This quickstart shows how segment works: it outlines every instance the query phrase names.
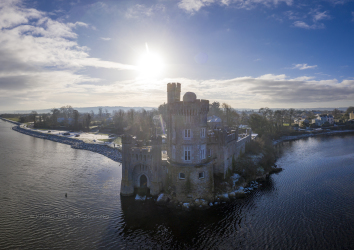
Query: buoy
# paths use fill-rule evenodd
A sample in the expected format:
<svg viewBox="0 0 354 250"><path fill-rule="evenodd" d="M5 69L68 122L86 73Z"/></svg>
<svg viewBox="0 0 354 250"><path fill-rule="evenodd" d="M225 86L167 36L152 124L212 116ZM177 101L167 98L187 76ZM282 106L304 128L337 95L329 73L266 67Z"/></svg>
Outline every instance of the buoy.
<svg viewBox="0 0 354 250"><path fill-rule="evenodd" d="M67 197L67 193L65 193L65 197Z"/></svg>

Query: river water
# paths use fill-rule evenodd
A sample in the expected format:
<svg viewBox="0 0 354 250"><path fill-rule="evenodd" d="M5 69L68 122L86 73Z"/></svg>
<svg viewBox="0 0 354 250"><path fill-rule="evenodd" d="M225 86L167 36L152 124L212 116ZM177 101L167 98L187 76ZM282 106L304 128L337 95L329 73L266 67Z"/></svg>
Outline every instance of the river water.
<svg viewBox="0 0 354 250"><path fill-rule="evenodd" d="M284 143L281 148L283 152L277 163L285 170L272 176L263 186L243 200L238 200L203 211L184 212L156 206L151 202L136 202L132 199L120 199L121 165L101 155L87 151L73 149L66 145L24 135L11 130L12 124L0 121L0 249L32 249L36 248L49 249L116 249L354 249L354 135L310 138Z"/></svg>

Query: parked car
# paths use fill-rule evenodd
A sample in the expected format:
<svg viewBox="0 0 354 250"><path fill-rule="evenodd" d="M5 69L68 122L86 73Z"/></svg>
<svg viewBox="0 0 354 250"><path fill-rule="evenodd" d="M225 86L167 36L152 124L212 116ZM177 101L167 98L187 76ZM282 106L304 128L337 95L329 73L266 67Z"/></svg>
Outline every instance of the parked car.
<svg viewBox="0 0 354 250"><path fill-rule="evenodd" d="M117 135L113 134L110 134L109 137L115 137Z"/></svg>
<svg viewBox="0 0 354 250"><path fill-rule="evenodd" d="M70 135L70 133L66 132L64 133L62 134L64 135Z"/></svg>
<svg viewBox="0 0 354 250"><path fill-rule="evenodd" d="M76 134L75 137L80 137L80 134Z"/></svg>

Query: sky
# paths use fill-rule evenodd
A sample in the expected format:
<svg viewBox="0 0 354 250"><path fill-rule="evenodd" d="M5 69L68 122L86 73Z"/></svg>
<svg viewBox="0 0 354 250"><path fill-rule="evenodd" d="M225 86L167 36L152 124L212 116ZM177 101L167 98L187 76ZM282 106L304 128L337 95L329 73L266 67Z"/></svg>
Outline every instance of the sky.
<svg viewBox="0 0 354 250"><path fill-rule="evenodd" d="M196 92L197 98L225 102L238 109L279 108L313 108L354 106L354 1L346 0L158 0L127 1L107 0L98 1L84 0L30 1L26 0L0 0L0 111L45 109L70 105L74 107L106 106L155 107L167 101L166 84L170 82L182 83L182 96L187 91Z"/></svg>

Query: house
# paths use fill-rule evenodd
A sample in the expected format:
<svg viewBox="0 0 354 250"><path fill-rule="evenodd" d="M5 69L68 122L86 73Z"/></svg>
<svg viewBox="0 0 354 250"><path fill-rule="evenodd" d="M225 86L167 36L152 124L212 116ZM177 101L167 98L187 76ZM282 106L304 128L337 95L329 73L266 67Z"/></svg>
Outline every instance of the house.
<svg viewBox="0 0 354 250"><path fill-rule="evenodd" d="M222 127L222 122L221 118L217 117L219 116L213 115L212 116L208 116L207 119L207 123L209 128L218 128Z"/></svg>
<svg viewBox="0 0 354 250"><path fill-rule="evenodd" d="M354 118L354 112L353 110L350 114L349 112L349 120L353 120Z"/></svg>
<svg viewBox="0 0 354 250"><path fill-rule="evenodd" d="M323 124L327 122L331 125L335 124L334 123L334 117L332 115L328 114L317 114L315 119L312 120L312 123L318 125L318 126L322 126Z"/></svg>

